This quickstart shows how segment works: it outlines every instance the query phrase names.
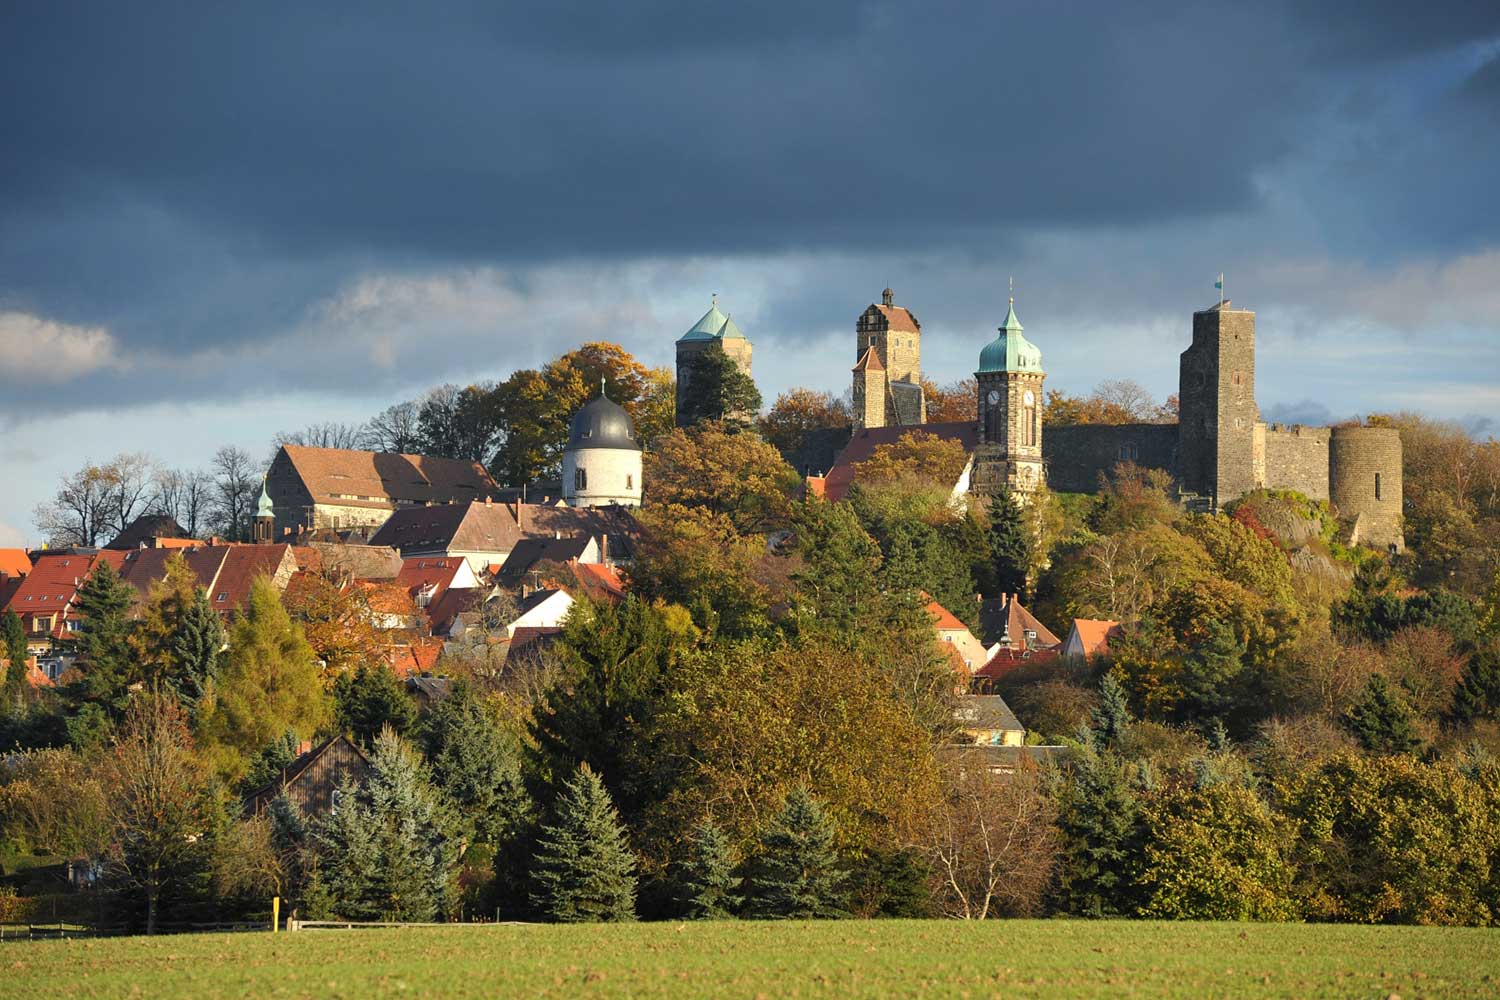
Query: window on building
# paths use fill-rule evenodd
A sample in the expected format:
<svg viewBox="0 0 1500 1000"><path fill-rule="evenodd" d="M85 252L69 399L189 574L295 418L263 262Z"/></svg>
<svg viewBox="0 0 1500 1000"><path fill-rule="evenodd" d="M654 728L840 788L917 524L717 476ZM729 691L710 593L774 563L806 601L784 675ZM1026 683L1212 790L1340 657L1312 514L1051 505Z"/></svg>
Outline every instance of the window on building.
<svg viewBox="0 0 1500 1000"><path fill-rule="evenodd" d="M580 468L575 470L574 487L576 491L581 491L586 489L586 470Z"/></svg>
<svg viewBox="0 0 1500 1000"><path fill-rule="evenodd" d="M39 616L34 619L35 623L35 631L40 632L50 632L53 627L53 618L49 616Z"/></svg>
<svg viewBox="0 0 1500 1000"><path fill-rule="evenodd" d="M626 479L626 491L633 490L633 474L627 472Z"/></svg>
<svg viewBox="0 0 1500 1000"><path fill-rule="evenodd" d="M1121 445L1118 450L1118 459L1121 461L1136 461L1138 457L1138 449L1136 444L1128 442Z"/></svg>
<svg viewBox="0 0 1500 1000"><path fill-rule="evenodd" d="M228 597L227 592L221 592L215 597L216 602L223 602L227 601Z"/></svg>
<svg viewBox="0 0 1500 1000"><path fill-rule="evenodd" d="M1023 424L1021 429L1022 443L1027 446L1035 446L1037 439L1037 431L1036 410L1034 406L1025 406L1023 412Z"/></svg>
<svg viewBox="0 0 1500 1000"><path fill-rule="evenodd" d="M1374 481L1375 499L1378 500L1382 499L1382 487L1381 474L1376 472Z"/></svg>

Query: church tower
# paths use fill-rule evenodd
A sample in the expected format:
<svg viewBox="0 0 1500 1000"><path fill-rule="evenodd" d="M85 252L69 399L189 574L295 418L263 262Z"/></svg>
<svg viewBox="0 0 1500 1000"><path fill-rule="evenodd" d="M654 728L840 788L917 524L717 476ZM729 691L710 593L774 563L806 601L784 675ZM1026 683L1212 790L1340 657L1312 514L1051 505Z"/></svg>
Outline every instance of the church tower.
<svg viewBox="0 0 1500 1000"><path fill-rule="evenodd" d="M919 321L908 309L895 305L893 289L883 289L881 305L871 304L856 321L856 360L852 390L856 429L893 425L912 426L926 422L925 400L921 385L921 329Z"/></svg>
<svg viewBox="0 0 1500 1000"><path fill-rule="evenodd" d="M976 376L978 389L977 412L978 445L975 452L972 488L977 494L994 495L1004 488L1023 494L1046 485L1042 456L1042 396L1044 377L1040 351L1023 336L1023 328L1016 315L1012 295L1007 315L996 339L982 349Z"/></svg>
<svg viewBox="0 0 1500 1000"><path fill-rule="evenodd" d="M252 542L259 544L268 544L274 542L275 526L275 515L274 506L268 492L267 480L263 477L262 492L258 500L256 513L252 520Z"/></svg>
<svg viewBox="0 0 1500 1000"><path fill-rule="evenodd" d="M716 294L711 299L711 307L692 328L676 341L676 406L679 426L683 426L684 402L696 358L705 351L713 349L722 350L747 376L751 374L752 345L730 316L718 309Z"/></svg>

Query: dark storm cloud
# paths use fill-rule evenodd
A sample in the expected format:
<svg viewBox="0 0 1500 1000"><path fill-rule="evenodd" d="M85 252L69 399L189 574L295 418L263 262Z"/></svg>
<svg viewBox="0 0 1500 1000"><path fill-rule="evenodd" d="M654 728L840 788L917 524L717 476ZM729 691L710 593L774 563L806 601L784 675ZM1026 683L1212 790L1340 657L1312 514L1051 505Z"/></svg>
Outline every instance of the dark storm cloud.
<svg viewBox="0 0 1500 1000"><path fill-rule="evenodd" d="M1418 131L1404 131L1379 86L1330 113L1330 78L1368 74L1500 32L1500 11L1477 3L1321 5L989 3L601 3L570 0L505 8L490 4L243 5L231 13L210 4L8 5L0 16L0 307L112 331L120 354L230 349L289 326L352 275L459 264L794 252L986 252L1022 244L1034 229L1128 229L1256 211L1265 172L1308 160L1322 241L1369 255L1495 239L1500 221L1472 203L1493 178L1496 138L1467 126L1494 104L1493 62ZM839 309L806 284L788 290L815 322ZM205 391L220 376L204 371L177 385Z"/></svg>

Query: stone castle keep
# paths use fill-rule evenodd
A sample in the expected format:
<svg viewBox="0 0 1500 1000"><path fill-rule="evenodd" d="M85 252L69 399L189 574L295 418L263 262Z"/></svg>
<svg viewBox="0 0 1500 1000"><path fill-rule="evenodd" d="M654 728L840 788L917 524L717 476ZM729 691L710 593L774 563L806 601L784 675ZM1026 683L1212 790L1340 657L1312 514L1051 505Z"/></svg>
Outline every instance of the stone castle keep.
<svg viewBox="0 0 1500 1000"><path fill-rule="evenodd" d="M927 424L920 382L920 325L908 309L894 306L893 291L885 289L882 306L871 305L856 321L856 365L853 371L853 431L827 476L828 496L839 499L852 479L854 465L913 426L963 443L972 456L959 488L990 496L1002 488L1024 492L1045 485L1062 492L1094 492L1102 476L1124 461L1172 473L1185 503L1196 509L1215 509L1255 489L1293 490L1330 503L1349 530L1352 543L1402 548L1402 445L1396 429L1359 426L1315 427L1268 425L1262 420L1255 396L1255 314L1224 301L1193 314L1191 343L1179 356L1179 423L1047 426L1043 434L1043 369L1040 349L1025 337L1013 301L996 338L983 348L976 373L975 421Z"/></svg>

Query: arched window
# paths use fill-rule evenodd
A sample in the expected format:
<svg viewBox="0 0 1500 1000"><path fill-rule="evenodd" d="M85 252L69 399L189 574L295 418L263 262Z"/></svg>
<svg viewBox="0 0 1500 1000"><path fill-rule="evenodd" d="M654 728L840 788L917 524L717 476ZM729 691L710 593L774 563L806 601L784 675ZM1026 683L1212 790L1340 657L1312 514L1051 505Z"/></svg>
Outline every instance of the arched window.
<svg viewBox="0 0 1500 1000"><path fill-rule="evenodd" d="M633 490L633 473L627 473L626 478L626 490L628 491Z"/></svg>
<svg viewBox="0 0 1500 1000"><path fill-rule="evenodd" d="M1375 475L1374 482L1375 498L1377 501L1382 499L1382 487L1381 474L1377 472Z"/></svg>
<svg viewBox="0 0 1500 1000"><path fill-rule="evenodd" d="M1027 446L1034 446L1037 440L1036 425L1036 409L1034 405L1027 405L1023 409L1022 443Z"/></svg>
<svg viewBox="0 0 1500 1000"><path fill-rule="evenodd" d="M586 489L586 470L582 468L575 469L574 485L575 491L582 491Z"/></svg>

